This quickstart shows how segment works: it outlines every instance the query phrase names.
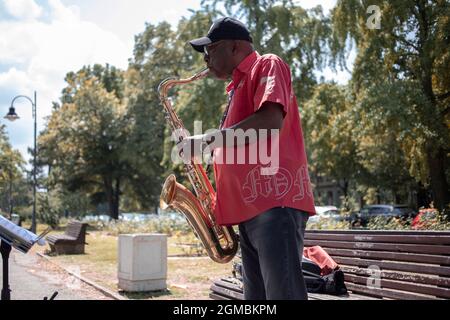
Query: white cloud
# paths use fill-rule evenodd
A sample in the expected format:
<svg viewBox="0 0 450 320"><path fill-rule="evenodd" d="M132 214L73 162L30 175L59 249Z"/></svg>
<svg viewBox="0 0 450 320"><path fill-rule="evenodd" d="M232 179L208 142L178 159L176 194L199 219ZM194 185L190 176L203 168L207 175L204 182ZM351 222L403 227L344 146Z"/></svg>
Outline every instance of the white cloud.
<svg viewBox="0 0 450 320"><path fill-rule="evenodd" d="M0 22L0 34L3 34L0 38L0 60L4 63L12 63L25 64L30 61L38 49L39 45L36 40L36 30L32 30L41 24L36 21L16 22L9 21L7 22Z"/></svg>
<svg viewBox="0 0 450 320"><path fill-rule="evenodd" d="M17 101L17 110L22 119L13 123L5 122L3 116L7 111L13 97L22 93L33 98L33 92L37 90L38 120L38 128L42 131L44 122L43 118L51 113L52 101L57 101L65 84L63 80L68 71L77 71L85 65L97 63L103 64L108 63L120 68L126 68L132 53L135 35L144 31L146 22L156 24L164 19L175 25L183 15L189 16L188 8L199 8L201 0L176 0L154 1L132 0L0 0L8 14L17 19L0 21L0 124L6 124L13 146L19 147L24 157L29 158L26 149L33 144L33 122L29 102L22 100ZM315 1L297 0L303 5L310 7L320 3L326 10L334 6L336 0L327 0Z"/></svg>
<svg viewBox="0 0 450 320"><path fill-rule="evenodd" d="M69 6L64 6L61 2L60 0L48 0L48 3L50 7L53 20L59 21L63 21L67 23L71 23L76 22L80 20L80 9L76 6L75 5Z"/></svg>
<svg viewBox="0 0 450 320"><path fill-rule="evenodd" d="M166 21L176 26L181 17L190 15L189 9L200 9L200 0L173 0L155 1L133 0L61 0L66 5L72 4L80 7L81 20L93 22L104 30L110 31L119 37L128 47L131 53L134 45L134 36L144 31L146 22L153 24L158 24L159 22Z"/></svg>
<svg viewBox="0 0 450 320"><path fill-rule="evenodd" d="M9 14L16 18L21 19L35 19L39 17L42 13L42 8L36 4L34 0L3 0L6 9Z"/></svg>
<svg viewBox="0 0 450 320"><path fill-rule="evenodd" d="M30 81L30 80L26 72L18 70L14 67L5 72L0 74L0 88L10 87L19 89L21 91L28 89L28 85Z"/></svg>
<svg viewBox="0 0 450 320"><path fill-rule="evenodd" d="M64 86L64 78L68 71L76 71L87 65L108 63L120 68L126 68L133 51L120 38L110 31L106 31L92 22L82 21L77 6L64 6L60 0L48 0L48 19L28 19L18 20L0 21L0 71L3 64L3 72L0 72L0 124L6 124L13 145L19 149L25 157L29 158L26 150L33 142L31 108L26 100L17 101L17 110L22 119L13 123L5 122L2 116L7 110L13 97L20 94L33 97L33 92L37 91L38 130L42 130L44 123L43 118L51 114L52 101L57 101ZM26 2L30 5L35 2Z"/></svg>

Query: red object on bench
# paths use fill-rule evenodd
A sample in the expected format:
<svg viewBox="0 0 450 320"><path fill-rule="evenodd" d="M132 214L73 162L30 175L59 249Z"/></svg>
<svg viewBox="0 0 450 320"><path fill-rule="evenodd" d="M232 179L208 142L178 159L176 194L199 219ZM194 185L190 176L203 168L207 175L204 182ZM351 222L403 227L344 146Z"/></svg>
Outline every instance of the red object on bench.
<svg viewBox="0 0 450 320"><path fill-rule="evenodd" d="M314 262L320 267L322 276L330 274L334 270L338 269L339 265L335 262L321 246L313 246L311 247L305 247L303 251L303 255Z"/></svg>

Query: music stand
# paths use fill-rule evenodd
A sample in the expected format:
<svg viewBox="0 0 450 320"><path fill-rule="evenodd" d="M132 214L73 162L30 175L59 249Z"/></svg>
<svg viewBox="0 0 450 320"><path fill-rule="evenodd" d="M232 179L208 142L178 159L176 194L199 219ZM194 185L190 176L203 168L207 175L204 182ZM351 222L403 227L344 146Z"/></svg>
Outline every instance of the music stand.
<svg viewBox="0 0 450 320"><path fill-rule="evenodd" d="M1 253L2 257L3 269L3 287L1 293L1 300L10 300L10 296L9 281L9 276L8 263L9 255L11 251L11 246L7 242L2 239L1 241L0 248Z"/></svg>
<svg viewBox="0 0 450 320"><path fill-rule="evenodd" d="M47 229L39 236L17 225L0 215L0 249L2 257L3 269L3 287L1 293L1 300L10 300L9 275L9 257L12 247L26 254L34 244L45 245L45 240L42 238L51 231L51 227Z"/></svg>

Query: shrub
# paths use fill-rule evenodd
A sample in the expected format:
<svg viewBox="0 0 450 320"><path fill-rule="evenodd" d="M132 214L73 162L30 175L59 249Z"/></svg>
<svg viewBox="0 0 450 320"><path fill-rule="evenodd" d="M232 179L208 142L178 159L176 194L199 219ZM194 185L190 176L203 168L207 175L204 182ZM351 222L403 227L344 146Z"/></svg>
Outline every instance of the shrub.
<svg viewBox="0 0 450 320"><path fill-rule="evenodd" d="M185 220L179 216L163 216L161 215L152 217L148 220L142 221L134 221L112 220L108 222L98 221L90 224L97 229L106 231L112 235L142 233L162 233L170 236L175 232L179 232L186 233L191 232L191 228Z"/></svg>
<svg viewBox="0 0 450 320"><path fill-rule="evenodd" d="M58 211L54 209L52 205L50 204L49 197L46 195L42 195L38 197L37 215L37 219L53 228L56 228L59 224L59 216Z"/></svg>
<svg viewBox="0 0 450 320"><path fill-rule="evenodd" d="M410 226L411 220L404 220L397 218L388 218L380 216L377 216L377 217L370 219L367 224L367 229L372 230L405 230L410 229Z"/></svg>
<svg viewBox="0 0 450 320"><path fill-rule="evenodd" d="M412 224L412 229L419 230L450 230L450 223L449 218L444 211L440 212L434 208L421 208L419 211L419 215L415 218Z"/></svg>
<svg viewBox="0 0 450 320"><path fill-rule="evenodd" d="M348 221L337 221L330 219L320 219L316 222L308 222L306 226L307 230L346 230L350 228L350 225Z"/></svg>

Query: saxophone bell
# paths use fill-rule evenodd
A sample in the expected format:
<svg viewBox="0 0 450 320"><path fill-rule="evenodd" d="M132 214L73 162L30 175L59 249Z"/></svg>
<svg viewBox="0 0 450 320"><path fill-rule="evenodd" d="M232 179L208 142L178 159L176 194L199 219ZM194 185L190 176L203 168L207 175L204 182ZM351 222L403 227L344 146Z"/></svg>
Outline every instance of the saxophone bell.
<svg viewBox="0 0 450 320"><path fill-rule="evenodd" d="M170 208L170 204L173 201L175 193L175 187L176 179L175 175L171 174L166 179L163 186L160 197L160 208L163 210Z"/></svg>

